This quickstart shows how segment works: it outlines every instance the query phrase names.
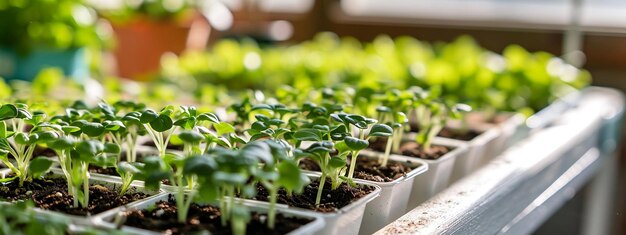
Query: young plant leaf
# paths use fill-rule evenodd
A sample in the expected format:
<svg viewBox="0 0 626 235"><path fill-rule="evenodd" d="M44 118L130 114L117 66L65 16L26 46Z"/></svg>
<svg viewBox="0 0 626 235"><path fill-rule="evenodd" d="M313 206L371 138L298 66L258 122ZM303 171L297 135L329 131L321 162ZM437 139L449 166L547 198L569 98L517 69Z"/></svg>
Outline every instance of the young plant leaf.
<svg viewBox="0 0 626 235"><path fill-rule="evenodd" d="M31 124L32 125L36 125L40 123L46 118L46 114L45 113L37 112L38 113L33 113L32 118L28 120L27 119L27 123Z"/></svg>
<svg viewBox="0 0 626 235"><path fill-rule="evenodd" d="M235 128L230 124L225 122L220 122L213 125L213 126L216 130L218 135L222 136L221 135L229 133L233 133L235 132Z"/></svg>
<svg viewBox="0 0 626 235"><path fill-rule="evenodd" d="M212 113L203 113L199 115L198 116L198 120L201 121L208 121L214 123L219 123L220 121L219 117L216 114Z"/></svg>
<svg viewBox="0 0 626 235"><path fill-rule="evenodd" d="M187 175L201 175L210 174L216 170L218 166L214 159L210 157L204 156L194 156L186 159L184 163L183 172Z"/></svg>
<svg viewBox="0 0 626 235"><path fill-rule="evenodd" d="M164 114L160 114L156 118L149 122L151 127L156 131L159 132L163 132L168 130L172 128L173 124L172 120L169 116Z"/></svg>
<svg viewBox="0 0 626 235"><path fill-rule="evenodd" d="M30 139L28 135L24 133L20 132L16 134L15 133L14 139L16 143L21 145L25 145L30 143Z"/></svg>
<svg viewBox="0 0 626 235"><path fill-rule="evenodd" d="M236 185L243 184L247 181L248 177L239 173L233 173L225 172L217 171L219 172L215 172L214 176L217 181L223 182L227 184L232 184Z"/></svg>
<svg viewBox="0 0 626 235"><path fill-rule="evenodd" d="M92 157L98 154L99 153L103 152L105 147L104 144L98 141L94 140L86 140L88 141L83 141L79 142L76 146L76 150L81 156L81 157L85 156L86 157Z"/></svg>
<svg viewBox="0 0 626 235"><path fill-rule="evenodd" d="M118 174L123 175L129 173L135 175L133 174L137 174L141 173L141 170L135 166L135 165L128 162L123 161L118 163L117 166L116 170ZM137 163L135 164L139 164L141 163Z"/></svg>
<svg viewBox="0 0 626 235"><path fill-rule="evenodd" d="M58 139L59 137L59 136L56 132L50 131L45 131L37 133L38 137L38 139L37 137L38 142L47 142L45 143Z"/></svg>
<svg viewBox="0 0 626 235"><path fill-rule="evenodd" d="M38 127L43 128L48 128L58 131L62 131L62 126L58 124L46 123L40 123L38 126Z"/></svg>
<svg viewBox="0 0 626 235"><path fill-rule="evenodd" d="M119 154L121 151L121 149L119 145L114 143L105 143L104 145L103 152L108 153L115 154Z"/></svg>
<svg viewBox="0 0 626 235"><path fill-rule="evenodd" d="M18 111L17 107L12 104L5 104L1 106L0 107L0 121L9 119L17 117L18 113Z"/></svg>
<svg viewBox="0 0 626 235"><path fill-rule="evenodd" d="M151 122L157 118L159 116L155 111L151 110L147 110L142 113L141 112L140 121L141 123L146 124Z"/></svg>
<svg viewBox="0 0 626 235"><path fill-rule="evenodd" d="M53 149L58 150L67 150L72 148L75 146L75 142L73 140L66 137L62 137L49 143L48 146Z"/></svg>
<svg viewBox="0 0 626 235"><path fill-rule="evenodd" d="M278 184L288 189L294 190L296 193L300 193L304 187L310 183L309 178L301 171L296 163L292 161L281 161L277 167L280 177L277 181L277 185Z"/></svg>
<svg viewBox="0 0 626 235"><path fill-rule="evenodd" d="M26 110L27 109L18 108L17 113L17 118L26 119L32 119L32 117L31 113Z"/></svg>
<svg viewBox="0 0 626 235"><path fill-rule="evenodd" d="M142 115L142 114L136 111L134 111L126 114L122 119L123 122L129 124L129 123L136 124L140 124L142 123L140 118Z"/></svg>
<svg viewBox="0 0 626 235"><path fill-rule="evenodd" d="M366 140L363 140L349 136L345 138L344 141L349 148L354 151L359 150L361 150L367 148L369 144Z"/></svg>
<svg viewBox="0 0 626 235"><path fill-rule="evenodd" d="M7 130L6 125L4 121L0 121L0 138L7 138Z"/></svg>
<svg viewBox="0 0 626 235"><path fill-rule="evenodd" d="M396 112L394 115L394 121L397 123L406 123L408 122L408 118L404 112Z"/></svg>
<svg viewBox="0 0 626 235"><path fill-rule="evenodd" d="M194 144L199 143L205 139L205 137L199 133L194 131L184 130L185 131L181 131L178 136L182 141L186 143L190 143Z"/></svg>
<svg viewBox="0 0 626 235"><path fill-rule="evenodd" d="M297 131L293 134L294 138L301 141L322 141L322 132L316 129L302 129Z"/></svg>
<svg viewBox="0 0 626 235"><path fill-rule="evenodd" d="M77 132L81 130L79 127L73 126L69 126L69 125L67 126L62 126L61 128L63 132L67 135L71 133Z"/></svg>
<svg viewBox="0 0 626 235"><path fill-rule="evenodd" d="M89 159L88 158L88 162L96 166L104 168L112 167L116 166L117 162L117 158L116 156L112 156L101 154L98 155L93 158Z"/></svg>
<svg viewBox="0 0 626 235"><path fill-rule="evenodd" d="M90 137L96 137L100 136L105 132L105 128L101 123L91 122L85 122L80 128L83 133Z"/></svg>
<svg viewBox="0 0 626 235"><path fill-rule="evenodd" d="M371 129L368 135L369 136L391 136L393 133L393 129L387 125L385 124L374 124Z"/></svg>
<svg viewBox="0 0 626 235"><path fill-rule="evenodd" d="M330 157L329 166L332 168L339 168L347 166L345 160L338 157L332 157L331 159Z"/></svg>
<svg viewBox="0 0 626 235"><path fill-rule="evenodd" d="M174 125L179 126L186 130L191 130L196 124L196 118L192 116L192 117L183 118L178 120L175 123L174 121Z"/></svg>
<svg viewBox="0 0 626 235"><path fill-rule="evenodd" d="M31 174L32 174L34 178L38 178L39 177L48 171L54 162L54 161L46 157L38 157L30 161L29 170Z"/></svg>
<svg viewBox="0 0 626 235"><path fill-rule="evenodd" d="M273 164L273 157L271 153L270 147L264 142L260 141L255 141L249 143L242 148L240 154L241 154L248 157L253 157L257 159L261 162L268 164Z"/></svg>
<svg viewBox="0 0 626 235"><path fill-rule="evenodd" d="M2 157L6 158L8 155L9 153L10 152L4 149L0 148L0 157Z"/></svg>
<svg viewBox="0 0 626 235"><path fill-rule="evenodd" d="M112 131L116 131L121 129L126 128L124 124L120 121L117 120L113 121L108 121L108 120L103 123L106 130Z"/></svg>

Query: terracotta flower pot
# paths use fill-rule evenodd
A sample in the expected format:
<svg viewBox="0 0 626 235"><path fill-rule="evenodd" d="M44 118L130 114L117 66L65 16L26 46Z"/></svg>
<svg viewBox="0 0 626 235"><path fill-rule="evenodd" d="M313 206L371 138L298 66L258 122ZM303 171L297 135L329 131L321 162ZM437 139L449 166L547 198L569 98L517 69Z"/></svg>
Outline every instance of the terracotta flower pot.
<svg viewBox="0 0 626 235"><path fill-rule="evenodd" d="M152 75L158 71L160 67L160 59L163 54L167 52L171 52L178 54L187 49L201 49L205 48L210 32L210 26L205 17L198 13L194 13L193 15L183 20L156 20L145 17L138 17L129 22L112 25L117 39L117 45L114 53L117 61L117 72L119 76L136 80L147 80Z"/></svg>

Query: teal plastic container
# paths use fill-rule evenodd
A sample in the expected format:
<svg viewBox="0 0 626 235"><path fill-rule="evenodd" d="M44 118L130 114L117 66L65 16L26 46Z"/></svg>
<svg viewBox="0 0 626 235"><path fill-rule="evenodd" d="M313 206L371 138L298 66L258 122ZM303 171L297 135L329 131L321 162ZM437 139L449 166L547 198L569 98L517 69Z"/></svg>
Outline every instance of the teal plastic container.
<svg viewBox="0 0 626 235"><path fill-rule="evenodd" d="M0 76L8 80L19 80L32 81L43 68L55 67L61 69L66 76L82 84L86 80L89 75L89 70L84 48L79 48L63 50L47 49L38 48L33 50L27 55L20 55L12 49L4 48L0 48Z"/></svg>

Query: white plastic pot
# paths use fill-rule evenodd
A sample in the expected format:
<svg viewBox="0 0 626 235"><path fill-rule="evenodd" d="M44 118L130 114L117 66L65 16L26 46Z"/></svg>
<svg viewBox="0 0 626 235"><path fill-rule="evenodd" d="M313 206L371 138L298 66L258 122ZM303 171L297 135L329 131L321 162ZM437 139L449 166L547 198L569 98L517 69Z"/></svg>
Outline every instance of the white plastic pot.
<svg viewBox="0 0 626 235"><path fill-rule="evenodd" d="M479 168L489 159L493 158L495 153L489 151L495 148L493 147L499 144L496 142L501 139L501 130L495 127L492 127L471 140L470 141L452 140L458 142L456 145L460 145L464 144L467 145L467 149L466 154L460 156L456 159L450 181L451 184L468 175Z"/></svg>
<svg viewBox="0 0 626 235"><path fill-rule="evenodd" d="M424 160L396 155L390 156L389 161L402 163L411 167L414 169L402 177L390 182L376 182L359 179L355 179L355 182L364 182L378 185L381 189L380 196L367 204L364 215L359 234L371 234L400 217L405 213L405 209L408 203L410 192L413 186L414 178L428 170L428 165ZM384 153L369 151L365 150L360 153L360 158L364 157L371 158L381 158Z"/></svg>
<svg viewBox="0 0 626 235"><path fill-rule="evenodd" d="M465 145L467 146L467 150L457 156L454 162L452 171L448 185L469 174L480 167L484 161L488 149L487 145L493 144L501 132L494 127L486 131L482 131L483 133L469 141L455 139L443 137L434 137L434 143L445 143L446 146L460 146ZM413 141L416 137L416 133L413 132L405 134L404 139Z"/></svg>
<svg viewBox="0 0 626 235"><path fill-rule="evenodd" d="M487 145L485 152L485 156L482 161L479 165L481 166L486 164L493 159L501 154L507 149L521 140L526 138L529 134L529 130L525 124L526 119L524 115L519 113L517 114L513 114L503 122L496 125L495 129L501 133L496 140L494 140L492 144Z"/></svg>
<svg viewBox="0 0 626 235"><path fill-rule="evenodd" d="M367 205L380 195L381 191L380 187L368 181L369 182L358 181L356 186L367 186L374 187L374 190L367 195L342 208L335 212L329 213L316 212L308 209L293 207L288 207L290 209L312 213L324 219L325 228L315 233L318 235L355 235L359 234L359 229L362 223L365 209ZM306 173L312 180L319 179L321 173L317 172L308 172ZM259 201L254 202L268 204L267 202ZM280 205L286 206L288 205L281 204Z"/></svg>
<svg viewBox="0 0 626 235"><path fill-rule="evenodd" d="M456 159L467 154L467 144L460 143L456 141L448 141L451 139L435 139L432 145L439 145L448 147L453 149L440 158L434 160L422 159L424 161L428 164L428 171L415 177L408 204L407 205L406 211L409 211L447 187L453 170L454 164Z"/></svg>
<svg viewBox="0 0 626 235"><path fill-rule="evenodd" d="M290 217L309 218L314 220L307 224L306 224L291 232L289 234L307 235L316 234L320 229L324 228L324 221L321 217L314 213L289 209L280 207L276 207L277 213ZM134 209L141 210L152 206L159 201L168 200L169 194L163 194L156 197L141 202L141 203L125 208L120 208L102 213L94 218L94 223L99 226L111 229L115 229L118 227L111 223L119 213L129 209ZM257 212L267 212L269 206L265 203L260 203L248 200L244 200L243 203L249 210ZM122 226L121 230L128 233L137 234L161 234L161 233L133 227L129 226Z"/></svg>

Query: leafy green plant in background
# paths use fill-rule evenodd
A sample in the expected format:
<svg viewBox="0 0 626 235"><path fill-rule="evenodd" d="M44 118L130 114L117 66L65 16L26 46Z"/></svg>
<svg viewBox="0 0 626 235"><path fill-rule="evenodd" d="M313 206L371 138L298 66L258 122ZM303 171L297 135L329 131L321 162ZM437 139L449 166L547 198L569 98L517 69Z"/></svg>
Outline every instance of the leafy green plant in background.
<svg viewBox="0 0 626 235"><path fill-rule="evenodd" d="M471 37L462 36L450 43L429 44L410 37L392 38L382 35L371 42L361 43L351 38L340 38L330 33L321 33L311 40L286 47L281 46L260 48L253 43L246 40L239 42L228 40L218 42L214 48L206 52L190 52L179 57L172 57L164 64L163 77L174 83L182 80L186 84L203 84L198 87L220 84L228 87L231 92L243 91L248 88L254 88L269 92L275 91L280 102L293 105L290 101L303 102L301 94L308 94L312 91L333 88L327 85L342 83L354 91L354 96L347 99L340 94L332 96L338 101L355 105L345 110L369 116L376 113L366 105L372 92L392 88L406 90L413 86L419 86L425 89L441 88L441 97L451 102L466 103L479 111L485 111L489 114L504 111L514 111L530 114L542 108L550 102L573 90L583 87L589 83L589 73L566 64L559 58L544 52L531 53L516 45L509 46L500 54L489 51L479 46ZM252 67L246 65L246 61L256 61Z"/></svg>
<svg viewBox="0 0 626 235"><path fill-rule="evenodd" d="M0 47L14 48L22 55L27 54L36 48L63 49L86 47L93 47L100 48L107 36L99 34L96 28L96 21L97 17L95 11L90 7L85 4L83 0L61 0L57 1L37 0L21 1L23 0L8 0L0 3L0 31L3 32L0 36Z"/></svg>
<svg viewBox="0 0 626 235"><path fill-rule="evenodd" d="M163 20L173 18L181 17L190 11L195 6L196 2L195 0L153 0L149 1L122 1L122 6L112 9L105 7L100 7L97 3L96 6L101 14L116 22L126 22L138 17L145 17L154 20Z"/></svg>
<svg viewBox="0 0 626 235"><path fill-rule="evenodd" d="M0 101L6 100L12 97L12 93L13 93L12 89L5 81L5 80L0 77Z"/></svg>

